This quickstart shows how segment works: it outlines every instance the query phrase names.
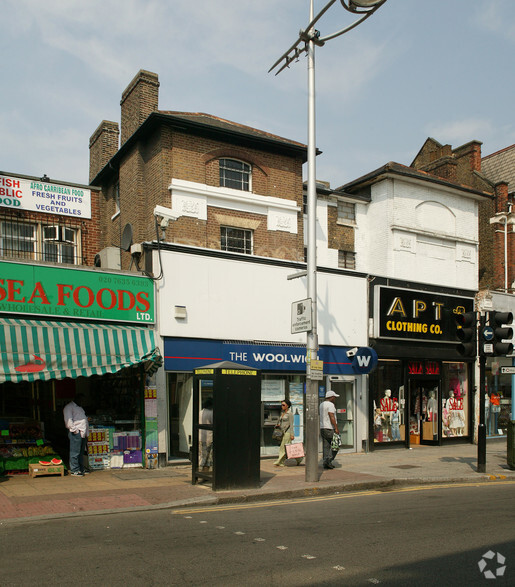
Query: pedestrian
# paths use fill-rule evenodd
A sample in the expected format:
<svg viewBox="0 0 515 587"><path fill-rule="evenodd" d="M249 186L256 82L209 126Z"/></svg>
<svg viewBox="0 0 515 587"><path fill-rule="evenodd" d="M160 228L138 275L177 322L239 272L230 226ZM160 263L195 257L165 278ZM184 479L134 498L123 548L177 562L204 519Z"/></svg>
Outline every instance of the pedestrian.
<svg viewBox="0 0 515 587"><path fill-rule="evenodd" d="M200 432L201 457L200 464L200 468L203 472L207 472L212 466L213 430L201 429ZM204 425L213 425L213 401L212 397L208 397L203 404L203 408L200 413L199 422Z"/></svg>
<svg viewBox="0 0 515 587"><path fill-rule="evenodd" d="M281 412L278 423L283 435L279 449L279 454L278 459L273 463L277 467L283 467L286 459L286 445L290 444L294 439L294 416L291 410L291 402L285 399L281 403ZM296 458L297 465L301 465L302 457Z"/></svg>
<svg viewBox="0 0 515 587"><path fill-rule="evenodd" d="M68 434L70 446L69 463L71 475L76 476L83 476L86 472L84 464L84 453L86 452L89 429L88 420L84 409L82 405L84 398L83 394L78 394L75 399L66 404L63 410L65 425L68 430Z"/></svg>
<svg viewBox="0 0 515 587"><path fill-rule="evenodd" d="M335 399L339 397L334 391L330 390L325 395L325 399L320 405L320 429L323 445L323 465L324 469L332 469L335 467L332 463L338 451L333 451L331 445L334 434L339 434L338 426L336 416L336 408L334 404Z"/></svg>

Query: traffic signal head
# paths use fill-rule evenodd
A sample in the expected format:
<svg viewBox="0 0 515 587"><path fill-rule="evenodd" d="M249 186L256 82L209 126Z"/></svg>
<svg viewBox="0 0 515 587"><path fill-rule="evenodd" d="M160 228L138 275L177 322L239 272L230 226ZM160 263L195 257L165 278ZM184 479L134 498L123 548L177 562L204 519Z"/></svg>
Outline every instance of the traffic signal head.
<svg viewBox="0 0 515 587"><path fill-rule="evenodd" d="M493 338L492 342L493 346L493 356L502 356L511 355L513 352L513 344L510 339L513 339L514 332L510 325L513 323L513 314L510 312L500 312L494 311L489 313L489 322L490 326L493 330Z"/></svg>
<svg viewBox="0 0 515 587"><path fill-rule="evenodd" d="M456 348L459 354L468 357L476 357L477 322L477 316L475 311L458 314L455 314L456 327L456 336L461 341Z"/></svg>

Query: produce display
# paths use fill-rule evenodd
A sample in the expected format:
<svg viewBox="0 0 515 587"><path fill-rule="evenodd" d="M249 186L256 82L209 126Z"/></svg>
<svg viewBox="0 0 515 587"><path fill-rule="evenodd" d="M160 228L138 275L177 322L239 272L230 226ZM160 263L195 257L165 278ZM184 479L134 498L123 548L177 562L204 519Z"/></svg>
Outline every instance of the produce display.
<svg viewBox="0 0 515 587"><path fill-rule="evenodd" d="M55 452L54 448L45 440L43 427L40 422L33 421L19 422L12 422L0 421L0 474L12 474L28 471L30 464L46 464L53 465L62 464L62 460Z"/></svg>

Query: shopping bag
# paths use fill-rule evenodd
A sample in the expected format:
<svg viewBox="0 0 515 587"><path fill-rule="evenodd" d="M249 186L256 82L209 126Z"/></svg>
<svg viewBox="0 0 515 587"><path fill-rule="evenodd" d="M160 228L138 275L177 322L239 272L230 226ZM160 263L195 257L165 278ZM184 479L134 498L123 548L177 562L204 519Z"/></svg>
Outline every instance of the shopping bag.
<svg viewBox="0 0 515 587"><path fill-rule="evenodd" d="M290 443L285 446L286 450L287 457L288 459L301 458L305 456L303 444L302 441L298 443Z"/></svg>
<svg viewBox="0 0 515 587"><path fill-rule="evenodd" d="M342 443L340 435L339 435L335 433L334 432L331 444L331 450L334 452L338 452L340 447Z"/></svg>

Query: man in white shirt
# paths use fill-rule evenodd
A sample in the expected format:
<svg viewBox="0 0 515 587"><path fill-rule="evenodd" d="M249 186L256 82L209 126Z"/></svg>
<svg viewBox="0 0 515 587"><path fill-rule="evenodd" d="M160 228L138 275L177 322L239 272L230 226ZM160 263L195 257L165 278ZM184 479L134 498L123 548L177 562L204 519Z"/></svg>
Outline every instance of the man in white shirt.
<svg viewBox="0 0 515 587"><path fill-rule="evenodd" d="M89 431L88 419L84 410L80 405L83 399L83 395L78 395L75 400L68 403L63 410L65 425L68 430L68 435L70 443L70 448L69 463L71 475L76 476L83 476L85 471L83 459L87 446L87 438Z"/></svg>
<svg viewBox="0 0 515 587"><path fill-rule="evenodd" d="M325 394L325 401L320 404L320 428L323 444L323 465L324 469L333 469L334 465L332 463L337 453L331 450L331 444L334 433L339 434L339 432L336 417L336 408L334 404L335 399L339 397L334 391L330 390Z"/></svg>

